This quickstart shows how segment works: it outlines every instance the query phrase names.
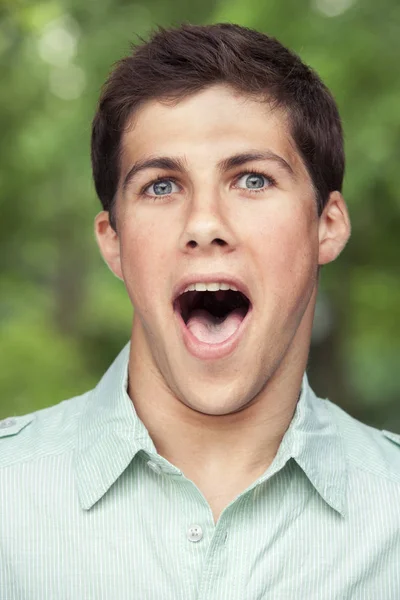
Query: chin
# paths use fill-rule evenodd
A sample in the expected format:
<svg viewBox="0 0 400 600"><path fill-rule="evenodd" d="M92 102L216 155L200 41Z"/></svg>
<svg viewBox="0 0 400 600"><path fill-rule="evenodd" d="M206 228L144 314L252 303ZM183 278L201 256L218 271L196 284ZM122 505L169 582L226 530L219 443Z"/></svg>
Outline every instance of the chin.
<svg viewBox="0 0 400 600"><path fill-rule="evenodd" d="M216 381L211 378L207 380L190 378L190 384L187 380L179 386L176 395L184 405L200 413L217 416L231 414L239 411L246 407L257 394L263 385L256 381L242 381L243 373L237 378L237 370L228 378L226 376L224 381ZM197 393L192 392L197 389Z"/></svg>

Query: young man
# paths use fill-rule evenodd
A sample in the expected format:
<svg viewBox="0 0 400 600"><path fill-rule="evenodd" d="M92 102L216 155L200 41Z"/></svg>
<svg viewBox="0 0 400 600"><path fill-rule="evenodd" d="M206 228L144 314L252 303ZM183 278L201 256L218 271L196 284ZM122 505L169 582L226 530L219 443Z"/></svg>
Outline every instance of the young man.
<svg viewBox="0 0 400 600"><path fill-rule="evenodd" d="M104 89L93 125L92 156L95 185L104 209L94 220L99 249L112 272L123 280L135 310L131 340L94 390L38 413L6 420L0 427L0 584L2 600L73 599L251 600L269 598L398 600L400 596L400 436L362 425L333 404L314 395L305 376L320 267L336 259L350 235L349 217L341 192L344 164L341 125L334 100L317 75L273 38L234 25L190 26L159 32L116 66Z"/></svg>

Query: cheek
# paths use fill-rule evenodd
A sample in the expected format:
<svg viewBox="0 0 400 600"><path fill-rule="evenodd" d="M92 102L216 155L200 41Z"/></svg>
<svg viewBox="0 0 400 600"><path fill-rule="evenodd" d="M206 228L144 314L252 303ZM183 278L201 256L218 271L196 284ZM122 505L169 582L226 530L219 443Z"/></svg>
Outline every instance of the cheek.
<svg viewBox="0 0 400 600"><path fill-rule="evenodd" d="M121 236L121 265L125 284L133 305L142 313L146 313L160 295L160 291L165 288L166 280L168 273L168 253L166 241L162 234L158 223L147 223L145 227L137 223L135 227L125 228Z"/></svg>
<svg viewBox="0 0 400 600"><path fill-rule="evenodd" d="M273 215L269 214L267 219L260 219L253 237L252 247L261 262L259 267L267 281L267 288L273 286L276 290L280 288L290 288L303 287L309 280L310 275L316 272L318 259L318 232L315 216L303 207L295 211L280 211Z"/></svg>

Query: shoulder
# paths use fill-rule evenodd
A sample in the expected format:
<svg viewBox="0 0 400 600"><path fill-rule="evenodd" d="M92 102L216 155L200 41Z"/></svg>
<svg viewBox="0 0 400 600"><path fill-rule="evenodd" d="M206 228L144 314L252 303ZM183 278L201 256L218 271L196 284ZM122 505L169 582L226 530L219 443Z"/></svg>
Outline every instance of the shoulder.
<svg viewBox="0 0 400 600"><path fill-rule="evenodd" d="M0 421L0 469L19 463L35 460L46 455L60 454L73 448L75 444L79 418L86 404L91 391L79 396L65 400L54 406L21 416L12 416Z"/></svg>
<svg viewBox="0 0 400 600"><path fill-rule="evenodd" d="M400 485L400 434L375 428L365 424L352 417L342 409L328 400L324 400L337 426L344 445L348 465L355 470L364 472L374 476L389 480Z"/></svg>

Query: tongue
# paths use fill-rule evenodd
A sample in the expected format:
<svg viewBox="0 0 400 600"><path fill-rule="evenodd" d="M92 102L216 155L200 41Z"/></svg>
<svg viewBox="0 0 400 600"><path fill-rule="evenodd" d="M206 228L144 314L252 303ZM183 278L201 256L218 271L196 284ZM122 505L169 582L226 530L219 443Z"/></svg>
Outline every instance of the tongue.
<svg viewBox="0 0 400 600"><path fill-rule="evenodd" d="M228 339L239 327L246 313L246 309L242 307L234 310L230 313L224 319L215 317L205 310L199 309L192 312L186 325L191 332L199 341L211 344L221 343Z"/></svg>

